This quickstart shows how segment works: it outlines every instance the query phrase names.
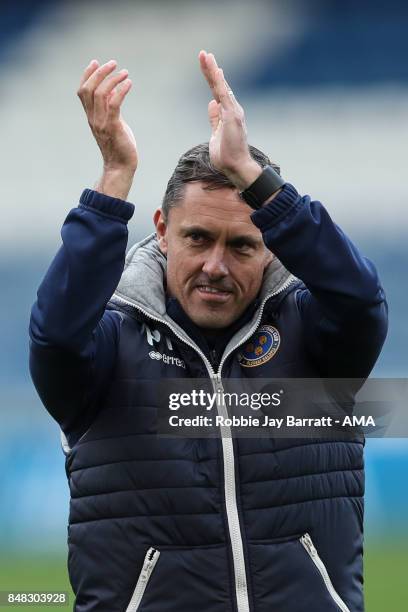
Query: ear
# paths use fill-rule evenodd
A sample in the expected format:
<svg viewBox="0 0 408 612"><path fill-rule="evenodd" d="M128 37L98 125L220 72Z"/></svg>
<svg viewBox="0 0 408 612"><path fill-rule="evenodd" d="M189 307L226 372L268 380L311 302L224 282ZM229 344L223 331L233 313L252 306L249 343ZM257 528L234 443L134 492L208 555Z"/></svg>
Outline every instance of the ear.
<svg viewBox="0 0 408 612"><path fill-rule="evenodd" d="M154 223L156 228L156 234L160 249L163 254L166 255L168 246L167 241L167 224L164 219L163 213L161 207L155 211L153 218Z"/></svg>

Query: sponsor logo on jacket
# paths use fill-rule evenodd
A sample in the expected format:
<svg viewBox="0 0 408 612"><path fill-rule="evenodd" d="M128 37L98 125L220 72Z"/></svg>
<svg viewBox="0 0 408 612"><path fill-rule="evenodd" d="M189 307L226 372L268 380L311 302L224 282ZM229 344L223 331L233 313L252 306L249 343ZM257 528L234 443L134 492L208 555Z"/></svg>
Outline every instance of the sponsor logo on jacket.
<svg viewBox="0 0 408 612"><path fill-rule="evenodd" d="M148 343L154 350L152 350L148 353L149 357L153 360L161 361L168 365L174 365L186 369L186 366L184 360L174 356L166 354L157 350L156 351L155 343L160 343L162 339L162 336L159 330L155 329L152 330L145 322L143 325L142 332L146 334L146 338ZM173 351L172 343L170 338L164 335L164 339L168 350Z"/></svg>
<svg viewBox="0 0 408 612"><path fill-rule="evenodd" d="M164 364L175 365L181 367L185 369L186 367L184 360L181 359L177 357L167 355L163 353L161 353L157 351L150 351L149 353L149 357L154 360L162 360Z"/></svg>

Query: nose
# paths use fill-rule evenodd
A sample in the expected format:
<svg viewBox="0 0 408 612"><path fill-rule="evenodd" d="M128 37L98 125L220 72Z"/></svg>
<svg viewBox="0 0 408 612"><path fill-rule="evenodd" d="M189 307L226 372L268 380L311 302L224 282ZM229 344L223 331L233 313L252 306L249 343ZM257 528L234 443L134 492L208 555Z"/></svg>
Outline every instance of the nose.
<svg viewBox="0 0 408 612"><path fill-rule="evenodd" d="M214 247L208 255L202 269L203 272L208 275L209 279L214 281L223 278L228 275L229 271L227 265L225 261L225 252L223 248Z"/></svg>

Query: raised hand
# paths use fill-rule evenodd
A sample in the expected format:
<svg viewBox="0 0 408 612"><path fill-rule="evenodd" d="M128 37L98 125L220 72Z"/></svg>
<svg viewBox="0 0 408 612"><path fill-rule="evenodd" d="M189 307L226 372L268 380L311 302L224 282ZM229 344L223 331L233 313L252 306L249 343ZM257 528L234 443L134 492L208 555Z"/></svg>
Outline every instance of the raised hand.
<svg viewBox="0 0 408 612"><path fill-rule="evenodd" d="M83 105L90 127L102 154L104 167L102 179L97 184L96 189L113 196L126 199L138 164L138 154L135 138L129 126L124 120L121 114L121 106L132 85L127 70L122 70L115 74L113 73L117 65L116 61L112 60L100 66L94 59L87 67L83 73L77 93Z"/></svg>
<svg viewBox="0 0 408 612"><path fill-rule="evenodd" d="M244 113L243 109L236 99L224 76L223 70L219 68L213 54L205 51L200 51L199 58L201 70L212 92L213 97L208 106L208 115L212 132L209 143L210 159L213 166L222 172L241 190L246 189L261 174L261 168L250 155L247 139L247 132Z"/></svg>

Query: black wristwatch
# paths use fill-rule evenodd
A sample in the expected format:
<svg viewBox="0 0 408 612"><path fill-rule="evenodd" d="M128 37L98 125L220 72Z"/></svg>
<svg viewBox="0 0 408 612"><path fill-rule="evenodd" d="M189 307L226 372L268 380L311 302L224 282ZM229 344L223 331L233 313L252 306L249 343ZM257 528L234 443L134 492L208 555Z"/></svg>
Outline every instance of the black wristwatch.
<svg viewBox="0 0 408 612"><path fill-rule="evenodd" d="M286 181L271 167L273 166L266 165L259 177L245 190L240 193L241 198L250 206L255 210L259 209L263 204L263 203L269 199L271 195L284 185Z"/></svg>

